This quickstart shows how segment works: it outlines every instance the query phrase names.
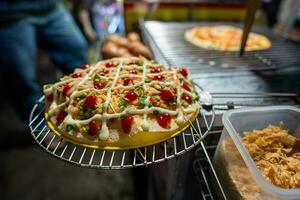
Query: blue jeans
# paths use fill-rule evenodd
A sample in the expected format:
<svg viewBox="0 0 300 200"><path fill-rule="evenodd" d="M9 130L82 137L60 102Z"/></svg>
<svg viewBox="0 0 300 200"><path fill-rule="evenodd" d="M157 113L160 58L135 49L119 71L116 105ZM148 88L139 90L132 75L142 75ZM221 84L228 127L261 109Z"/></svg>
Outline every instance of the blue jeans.
<svg viewBox="0 0 300 200"><path fill-rule="evenodd" d="M58 6L46 14L37 16L30 16L20 20L0 25L0 68L7 91L6 95L15 107L17 112L22 119L27 122L30 111L35 102L40 96L42 90L37 82L36 75L37 45L41 45L49 54L54 63L66 74L70 73L77 67L87 62L87 44L82 34L74 22L70 14L66 11L62 5L56 5Z"/></svg>

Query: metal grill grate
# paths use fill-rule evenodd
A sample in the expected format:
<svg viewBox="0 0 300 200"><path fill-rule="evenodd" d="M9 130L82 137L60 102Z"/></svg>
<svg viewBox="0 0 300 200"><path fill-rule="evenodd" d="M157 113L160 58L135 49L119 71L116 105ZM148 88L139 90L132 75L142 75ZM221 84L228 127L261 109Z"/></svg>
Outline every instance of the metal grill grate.
<svg viewBox="0 0 300 200"><path fill-rule="evenodd" d="M176 157L190 150L202 141L203 139L208 133L212 126L214 119L214 109L206 110L201 108L199 116L188 129L176 136L168 140L158 144L144 147L126 150L109 150L95 149L87 147L84 147L71 143L51 132L46 123L44 117L44 97L41 97L33 108L30 117L29 125L31 130L31 133L35 140L39 145L41 147L49 153L57 158L82 167L109 169L120 169L144 166L159 163Z"/></svg>
<svg viewBox="0 0 300 200"><path fill-rule="evenodd" d="M300 45L295 45L295 42L289 41L279 36L275 35L267 29L254 27L254 32L260 33L266 35L272 42L272 48L268 50L252 52L246 52L244 57L239 57L237 52L221 52L210 50L202 49L191 44L184 40L184 35L185 31L196 26L203 25L217 25L221 23L193 23L189 22L185 23L169 22L160 22L148 21L146 22L141 22L141 28L146 42L154 51L153 51L155 59L170 66L188 66L192 73L190 74L220 72L229 72L246 71L250 70L255 71L282 70L290 69L300 65L300 57L297 55L300 49ZM240 24L233 24L229 24L240 27Z"/></svg>

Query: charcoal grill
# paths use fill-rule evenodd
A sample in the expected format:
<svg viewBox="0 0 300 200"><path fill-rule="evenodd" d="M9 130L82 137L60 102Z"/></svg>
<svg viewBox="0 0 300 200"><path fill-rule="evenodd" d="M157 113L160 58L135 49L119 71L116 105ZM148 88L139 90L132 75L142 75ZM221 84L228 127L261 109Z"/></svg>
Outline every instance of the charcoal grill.
<svg viewBox="0 0 300 200"><path fill-rule="evenodd" d="M219 52L212 50L201 49L185 41L184 36L185 31L199 25L218 25L223 24L232 25L237 27L241 27L241 24L229 23L194 23L188 22L184 23L170 22L162 22L148 21L140 23L145 42L153 49L154 57L158 61L171 66L187 66L191 69L191 74L222 72L226 72L230 74L243 71L279 71L292 70L300 65L300 58L298 54L300 47L299 45L295 45L295 42L287 40L265 28L261 27L254 27L253 31L267 36L272 42L272 48L268 50L255 52L246 52L244 57L240 57L237 52Z"/></svg>
<svg viewBox="0 0 300 200"><path fill-rule="evenodd" d="M186 183L193 182L195 176L197 181L195 190L191 190L191 185L188 184L184 190L176 185L172 195L176 200L182 198L182 190L188 191L183 198L188 199L193 199L188 195L191 194L205 200L210 199L227 199L224 192L225 187L219 181L214 171L211 161L223 128L221 120L222 114L226 111L230 109L245 107L252 107L274 105L287 105L300 106L300 99L299 92L300 84L298 80L300 73L300 56L299 58L300 47L299 42L294 42L275 34L266 28L260 27L254 27L253 31L267 36L272 41L272 48L267 50L262 51L246 52L243 57L239 57L238 52L220 52L212 50L201 49L185 41L184 36L185 31L196 26L203 25L231 25L242 28L242 24L232 23L168 22L146 21L141 21L140 26L144 41L151 49L155 60L168 66L186 66L190 69L192 78L194 82L204 88L205 91L209 91L213 101L213 106L216 113L216 117L212 129L204 141L192 153L188 168L192 168L194 172L182 171L181 177L187 176L191 178ZM181 182L180 177L176 182ZM185 167L177 166L180 169ZM186 163L181 163L181 165L186 165Z"/></svg>

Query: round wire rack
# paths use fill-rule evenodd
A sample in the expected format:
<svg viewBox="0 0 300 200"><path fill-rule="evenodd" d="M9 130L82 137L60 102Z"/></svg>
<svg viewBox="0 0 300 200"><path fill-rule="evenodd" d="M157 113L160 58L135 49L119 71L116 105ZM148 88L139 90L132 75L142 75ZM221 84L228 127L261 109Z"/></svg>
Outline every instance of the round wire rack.
<svg viewBox="0 0 300 200"><path fill-rule="evenodd" d="M158 144L133 149L123 150L112 150L96 149L88 147L84 147L70 142L52 132L48 127L44 117L44 95L35 104L30 114L29 125L32 135L37 144L48 153L57 158L72 164L82 167L106 169L124 169L151 165L165 161L176 157L190 150L202 141L207 135L211 129L214 121L215 115L214 109L212 106L208 108L205 102L200 104L201 108L198 116L197 117L186 130L176 136ZM198 90L203 91L196 85Z"/></svg>

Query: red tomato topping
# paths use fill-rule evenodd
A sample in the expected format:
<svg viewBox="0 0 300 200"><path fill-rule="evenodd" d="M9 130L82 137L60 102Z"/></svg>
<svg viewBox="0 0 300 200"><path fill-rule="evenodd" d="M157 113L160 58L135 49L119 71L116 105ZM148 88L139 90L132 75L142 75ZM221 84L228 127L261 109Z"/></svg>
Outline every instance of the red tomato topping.
<svg viewBox="0 0 300 200"><path fill-rule="evenodd" d="M94 107L96 105L97 101L97 97L93 95L88 95L90 96L87 96L85 100L83 105L85 106L83 107Z"/></svg>
<svg viewBox="0 0 300 200"><path fill-rule="evenodd" d="M111 61L109 62L107 62L106 65L107 68L115 67L116 65L117 64Z"/></svg>
<svg viewBox="0 0 300 200"><path fill-rule="evenodd" d="M94 88L97 89L103 89L105 87L105 83L101 81L95 81L94 84Z"/></svg>
<svg viewBox="0 0 300 200"><path fill-rule="evenodd" d="M160 98L164 101L172 101L174 97L172 92L170 91L171 90L165 89L161 91L160 94Z"/></svg>
<svg viewBox="0 0 300 200"><path fill-rule="evenodd" d="M121 119L121 126L125 134L126 132L127 134L130 133L130 132L134 119L132 116L125 116L125 117Z"/></svg>
<svg viewBox="0 0 300 200"><path fill-rule="evenodd" d="M97 132L99 128L99 123L95 120L93 120L89 122L89 134L93 136L97 135Z"/></svg>
<svg viewBox="0 0 300 200"><path fill-rule="evenodd" d="M129 92L128 92L124 95L125 99L129 102L131 102L137 99L138 97L138 96L135 92L131 91Z"/></svg>
<svg viewBox="0 0 300 200"><path fill-rule="evenodd" d="M48 102L52 102L54 97L53 94L53 93L49 95L46 97L46 98Z"/></svg>
<svg viewBox="0 0 300 200"><path fill-rule="evenodd" d="M183 75L185 77L187 77L188 74L188 70L185 68L181 68L183 69L179 69L178 72L179 73Z"/></svg>
<svg viewBox="0 0 300 200"><path fill-rule="evenodd" d="M157 67L153 67L152 69L151 67L150 73L157 73L161 72L161 68Z"/></svg>
<svg viewBox="0 0 300 200"><path fill-rule="evenodd" d="M65 110L60 110L57 116L56 117L56 124L59 125L62 123L67 115L67 112L63 111Z"/></svg>
<svg viewBox="0 0 300 200"><path fill-rule="evenodd" d="M133 85L133 80L130 78L125 78L123 81L123 85L128 86L131 82Z"/></svg>
<svg viewBox="0 0 300 200"><path fill-rule="evenodd" d="M109 71L105 69L103 69L98 73L102 76L104 76L109 73Z"/></svg>
<svg viewBox="0 0 300 200"><path fill-rule="evenodd" d="M132 69L128 71L130 72L128 73L133 74L138 74L138 72L136 70Z"/></svg>
<svg viewBox="0 0 300 200"><path fill-rule="evenodd" d="M181 98L181 99L185 101L189 104L193 103L192 102L192 101L191 97L185 94L183 94Z"/></svg>
<svg viewBox="0 0 300 200"><path fill-rule="evenodd" d="M171 120L171 116L168 114L160 114L156 116L156 119L159 125L164 128L168 128Z"/></svg>
<svg viewBox="0 0 300 200"><path fill-rule="evenodd" d="M67 96L68 92L71 88L71 86L67 84L63 86L63 95L66 96Z"/></svg>
<svg viewBox="0 0 300 200"><path fill-rule="evenodd" d="M70 76L73 78L77 78L82 77L82 74L80 73L75 73Z"/></svg>
<svg viewBox="0 0 300 200"><path fill-rule="evenodd" d="M152 79L152 80L156 80L163 81L165 77L162 75L155 75Z"/></svg>
<svg viewBox="0 0 300 200"><path fill-rule="evenodd" d="M86 64L81 66L80 65L80 69L84 70L90 67L88 66L90 65Z"/></svg>
<svg viewBox="0 0 300 200"><path fill-rule="evenodd" d="M184 82L182 85L182 89L183 88L188 91L191 91L191 89L188 83Z"/></svg>

